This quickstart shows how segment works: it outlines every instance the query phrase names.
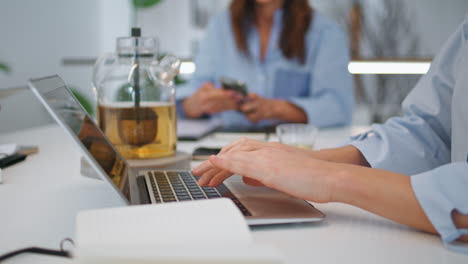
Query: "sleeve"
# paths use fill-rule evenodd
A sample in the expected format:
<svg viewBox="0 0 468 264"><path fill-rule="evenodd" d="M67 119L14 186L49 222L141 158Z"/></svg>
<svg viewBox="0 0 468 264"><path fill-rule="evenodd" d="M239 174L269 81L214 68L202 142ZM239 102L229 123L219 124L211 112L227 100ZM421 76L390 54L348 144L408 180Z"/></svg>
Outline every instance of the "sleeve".
<svg viewBox="0 0 468 264"><path fill-rule="evenodd" d="M307 57L314 56L315 62L313 65L311 78L309 88L309 96L305 97L290 97L289 101L302 108L306 113L308 118L308 122L319 127L341 126L350 124L352 116L354 100L353 93L353 80L348 70L349 56L348 40L338 26L330 24L324 28L319 41L313 41L313 45L319 45L318 49L314 49L314 54L309 54Z"/></svg>
<svg viewBox="0 0 468 264"><path fill-rule="evenodd" d="M222 32L222 28L221 23L227 14L229 12L224 12L212 18L209 23L204 37L199 46L198 52L194 60L196 67L195 71L189 81L189 82L177 88L176 95L176 104L179 117L185 117L181 106L183 100L195 93L202 84L206 82L211 82L215 83L216 68L220 66L216 63L220 60L220 55L219 50L217 38L222 38L223 34L228 34L228 32Z"/></svg>
<svg viewBox="0 0 468 264"><path fill-rule="evenodd" d="M447 247L453 250L461 252L468 253L468 244L454 241L462 235L468 235L468 229L461 229L456 227L453 222L451 215L452 211L457 210L462 214L468 215L468 163L464 162L459 162L442 166L428 172L415 175L411 177L411 184L418 201L431 222L441 236L442 240Z"/></svg>
<svg viewBox="0 0 468 264"><path fill-rule="evenodd" d="M461 26L449 39L433 62L428 73L422 77L416 86L403 102L403 117L390 118L384 125L373 125L370 131L354 138L350 143L359 149L372 167L393 171L407 175L411 175L427 171L450 162L451 134L451 107L456 71L463 51L464 39L463 26Z"/></svg>

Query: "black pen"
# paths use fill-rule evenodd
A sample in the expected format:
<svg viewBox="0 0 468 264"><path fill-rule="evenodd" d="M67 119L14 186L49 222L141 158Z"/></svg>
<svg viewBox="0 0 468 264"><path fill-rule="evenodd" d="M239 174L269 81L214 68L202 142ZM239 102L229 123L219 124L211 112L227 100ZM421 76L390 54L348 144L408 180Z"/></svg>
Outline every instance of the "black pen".
<svg viewBox="0 0 468 264"><path fill-rule="evenodd" d="M0 159L0 169L2 169L17 163L22 161L26 159L27 155L23 154L22 154L17 153L10 155Z"/></svg>

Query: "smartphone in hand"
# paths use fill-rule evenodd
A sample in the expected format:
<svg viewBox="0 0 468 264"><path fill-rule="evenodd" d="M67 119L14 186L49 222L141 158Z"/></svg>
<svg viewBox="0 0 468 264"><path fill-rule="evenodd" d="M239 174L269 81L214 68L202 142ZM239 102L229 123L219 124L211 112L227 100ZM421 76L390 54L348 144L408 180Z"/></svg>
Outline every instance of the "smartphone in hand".
<svg viewBox="0 0 468 264"><path fill-rule="evenodd" d="M231 90L236 92L240 94L241 96L246 97L248 93L248 90L246 85L245 82L226 77L222 77L220 80L221 84L223 89L227 90Z"/></svg>

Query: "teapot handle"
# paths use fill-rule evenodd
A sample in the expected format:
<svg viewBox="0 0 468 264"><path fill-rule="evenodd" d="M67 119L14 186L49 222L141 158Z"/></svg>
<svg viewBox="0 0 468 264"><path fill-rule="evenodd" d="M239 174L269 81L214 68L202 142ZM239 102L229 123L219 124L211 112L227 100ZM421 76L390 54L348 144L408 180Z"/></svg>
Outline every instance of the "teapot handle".
<svg viewBox="0 0 468 264"><path fill-rule="evenodd" d="M169 86L179 72L180 67L181 63L180 59L173 55L166 55L166 56L162 58L159 62L160 63L154 63L152 66L151 75L152 73L154 79L157 80L166 86Z"/></svg>
<svg viewBox="0 0 468 264"><path fill-rule="evenodd" d="M116 63L117 59L117 57L115 53L106 53L99 57L96 61L93 69L92 82L93 85L95 89L98 89L99 85L105 77L109 74L112 69L112 66ZM112 64L110 65L105 67L106 64Z"/></svg>

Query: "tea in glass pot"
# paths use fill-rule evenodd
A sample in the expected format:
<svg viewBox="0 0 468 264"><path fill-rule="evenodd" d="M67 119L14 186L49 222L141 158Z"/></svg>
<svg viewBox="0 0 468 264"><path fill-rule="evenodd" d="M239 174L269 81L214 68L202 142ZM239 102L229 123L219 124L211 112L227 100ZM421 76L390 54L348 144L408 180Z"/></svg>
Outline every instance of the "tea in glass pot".
<svg viewBox="0 0 468 264"><path fill-rule="evenodd" d="M94 70L93 81L96 91L98 106L98 123L101 129L124 157L128 159L143 159L163 157L174 155L176 150L176 123L175 90L173 81L179 70L180 60L173 56L169 55L158 61L157 54L157 43L155 38L141 36L140 28L132 28L132 37L122 37L117 39L117 52L100 57L97 61Z"/></svg>

